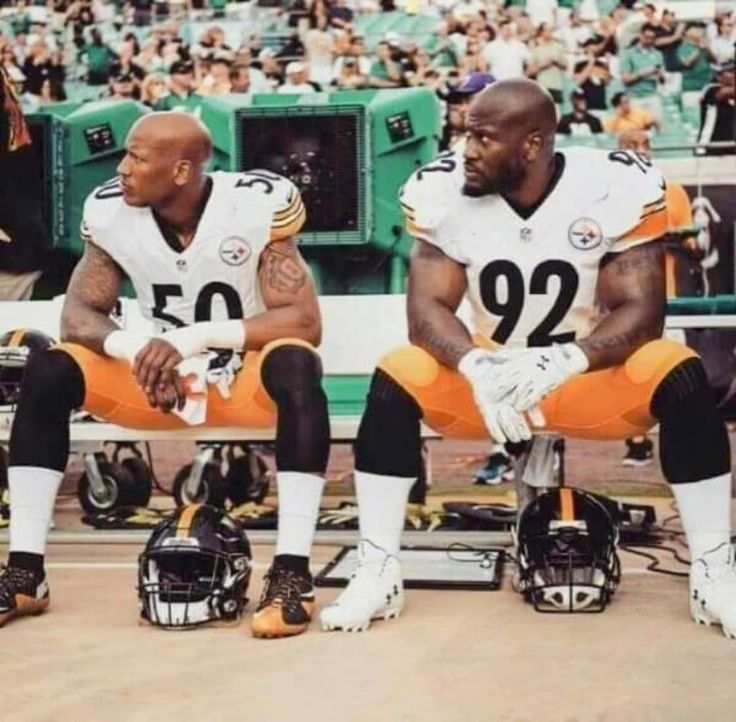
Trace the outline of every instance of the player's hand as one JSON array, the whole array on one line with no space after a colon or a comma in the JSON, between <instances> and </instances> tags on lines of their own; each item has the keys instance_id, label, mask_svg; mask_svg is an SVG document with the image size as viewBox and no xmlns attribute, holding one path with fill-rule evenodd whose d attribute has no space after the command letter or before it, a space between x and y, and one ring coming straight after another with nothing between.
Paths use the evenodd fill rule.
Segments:
<instances>
[{"instance_id":1,"label":"player's hand","mask_svg":"<svg viewBox=\"0 0 736 722\"><path fill-rule=\"evenodd\" d=\"M179 376L175 373L172 382L168 383L160 382L156 384L151 393L147 394L149 403L152 408L158 408L164 413L169 413L175 408L182 410L186 401L186 390Z\"/></svg>"},{"instance_id":2,"label":"player's hand","mask_svg":"<svg viewBox=\"0 0 736 722\"><path fill-rule=\"evenodd\" d=\"M527 349L504 349L493 351L476 348L465 355L458 365L458 369L469 381L476 404L492 437L497 443L516 442L531 438L531 432L527 423L523 416L510 405L509 400L515 388L520 372L511 366L514 360L526 353Z\"/></svg>"},{"instance_id":3,"label":"player's hand","mask_svg":"<svg viewBox=\"0 0 736 722\"><path fill-rule=\"evenodd\" d=\"M584 351L573 342L562 345L555 344L549 347L527 349L525 354L510 362L508 372L513 374L515 385L509 401L518 412L531 411L544 398L571 378L587 370L589 363Z\"/></svg>"},{"instance_id":4,"label":"player's hand","mask_svg":"<svg viewBox=\"0 0 736 722\"><path fill-rule=\"evenodd\" d=\"M532 433L523 414L519 412L508 402L502 402L494 405L478 405L487 428L494 442L501 444L508 442L517 443L524 440L532 439Z\"/></svg>"},{"instance_id":5,"label":"player's hand","mask_svg":"<svg viewBox=\"0 0 736 722\"><path fill-rule=\"evenodd\" d=\"M167 387L173 384L176 373L175 368L183 359L179 351L171 344L161 338L152 338L135 356L133 371L138 383L150 399L155 396L156 388L160 383Z\"/></svg>"}]
</instances>

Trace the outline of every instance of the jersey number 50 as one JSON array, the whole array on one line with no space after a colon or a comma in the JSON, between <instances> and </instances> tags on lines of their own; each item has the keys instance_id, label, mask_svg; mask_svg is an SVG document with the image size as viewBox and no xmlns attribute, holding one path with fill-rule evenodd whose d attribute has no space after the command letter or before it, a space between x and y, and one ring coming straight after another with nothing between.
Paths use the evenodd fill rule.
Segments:
<instances>
[{"instance_id":1,"label":"jersey number 50","mask_svg":"<svg viewBox=\"0 0 736 722\"><path fill-rule=\"evenodd\" d=\"M481 299L488 312L502 317L491 338L495 343L505 343L513 332L521 316L525 300L524 278L520 268L513 262L506 260L497 260L487 264L480 274L479 281ZM557 277L559 281L558 295L548 313L527 338L527 345L531 347L548 346L554 343L563 343L575 340L575 332L551 333L564 318L573 303L579 284L579 278L575 269L570 263L560 260L547 260L535 267L531 275L529 289L529 295L546 295L550 277ZM501 300L498 285L501 278L505 280L506 292L505 302Z\"/></svg>"}]
</instances>

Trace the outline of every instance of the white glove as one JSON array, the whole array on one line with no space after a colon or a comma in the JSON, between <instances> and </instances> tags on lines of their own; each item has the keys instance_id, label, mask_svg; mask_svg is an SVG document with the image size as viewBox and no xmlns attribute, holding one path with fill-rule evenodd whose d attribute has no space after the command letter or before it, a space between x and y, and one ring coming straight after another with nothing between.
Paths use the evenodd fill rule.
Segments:
<instances>
[{"instance_id":1,"label":"white glove","mask_svg":"<svg viewBox=\"0 0 736 722\"><path fill-rule=\"evenodd\" d=\"M510 362L506 372L516 385L509 402L521 413L531 409L550 393L561 386L572 377L585 372L589 366L589 361L584 351L573 342L562 345L555 344L549 347L535 348L528 349L525 354Z\"/></svg>"},{"instance_id":2,"label":"white glove","mask_svg":"<svg viewBox=\"0 0 736 722\"><path fill-rule=\"evenodd\" d=\"M466 354L459 362L458 369L470 382L474 397L488 430L495 442L503 444L507 441L516 442L531 439L531 432L527 423L522 414L516 411L509 402L508 398L515 388L518 371L509 373L506 370L514 358L518 358L521 354L526 353L526 349L493 351L476 348Z\"/></svg>"}]
</instances>

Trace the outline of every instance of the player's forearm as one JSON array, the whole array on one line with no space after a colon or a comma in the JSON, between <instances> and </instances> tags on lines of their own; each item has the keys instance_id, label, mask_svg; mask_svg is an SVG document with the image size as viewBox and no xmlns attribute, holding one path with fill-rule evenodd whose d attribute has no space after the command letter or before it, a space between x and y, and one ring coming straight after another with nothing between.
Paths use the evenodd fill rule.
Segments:
<instances>
[{"instance_id":1,"label":"player's forearm","mask_svg":"<svg viewBox=\"0 0 736 722\"><path fill-rule=\"evenodd\" d=\"M67 298L61 317L61 341L74 343L82 345L99 354L104 354L104 340L111 332L120 329L109 316L82 304L71 301Z\"/></svg>"},{"instance_id":2,"label":"player's forearm","mask_svg":"<svg viewBox=\"0 0 736 722\"><path fill-rule=\"evenodd\" d=\"M631 302L618 307L603 319L588 337L577 341L577 345L584 351L589 361L589 372L622 364L638 349L646 343L661 337L664 323L664 303L653 306L648 303Z\"/></svg>"},{"instance_id":3,"label":"player's forearm","mask_svg":"<svg viewBox=\"0 0 736 722\"><path fill-rule=\"evenodd\" d=\"M409 336L411 343L424 349L441 363L451 368L456 368L460 360L466 353L474 348L472 339L467 329L460 319L448 308L437 302L423 304L421 310L409 309Z\"/></svg>"},{"instance_id":4,"label":"player's forearm","mask_svg":"<svg viewBox=\"0 0 736 722\"><path fill-rule=\"evenodd\" d=\"M307 309L295 305L273 308L249 318L245 322L246 343L245 348L249 350L259 350L271 341L284 338L298 338L316 346L320 345L322 331L321 326L321 319L317 310Z\"/></svg>"}]
</instances>

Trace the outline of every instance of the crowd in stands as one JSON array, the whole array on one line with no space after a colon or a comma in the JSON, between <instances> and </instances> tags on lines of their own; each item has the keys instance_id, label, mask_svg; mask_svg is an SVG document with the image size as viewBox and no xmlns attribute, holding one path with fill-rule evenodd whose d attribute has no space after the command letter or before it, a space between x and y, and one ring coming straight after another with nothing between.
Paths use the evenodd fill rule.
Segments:
<instances>
[{"instance_id":1,"label":"crowd in stands","mask_svg":"<svg viewBox=\"0 0 736 722\"><path fill-rule=\"evenodd\" d=\"M664 125L662 97L674 98L681 107L696 107L705 124L709 104L715 109L708 140L733 140L733 65L736 34L733 11L717 9L713 16L682 20L677 17L678 2L640 5L633 0L359 0L283 0L280 7L268 8L269 0L237 4L216 0L57 0L28 5L26 0L0 0L0 61L20 91L26 111L77 96L82 85L84 98L134 98L155 109L197 108L205 96L232 93L298 93L369 88L431 87L440 97L447 112L445 146L461 134L463 96L455 91L473 75L500 79L530 77L548 89L560 108L560 133L578 136L641 129L657 131ZM417 37L390 31L379 37L362 34L366 16L389 12L427 18L432 30ZM284 29L278 43L268 41L257 25L273 24L275 18Z\"/></svg>"}]
</instances>

